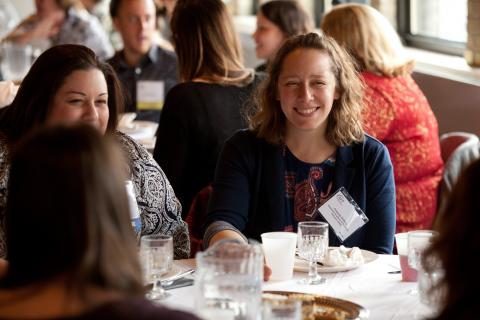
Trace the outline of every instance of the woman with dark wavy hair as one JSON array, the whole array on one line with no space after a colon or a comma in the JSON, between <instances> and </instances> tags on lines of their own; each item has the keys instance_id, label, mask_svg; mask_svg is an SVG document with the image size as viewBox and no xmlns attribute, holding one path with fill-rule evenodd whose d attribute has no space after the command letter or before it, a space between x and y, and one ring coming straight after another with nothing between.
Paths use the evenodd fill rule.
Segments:
<instances>
[{"instance_id":1,"label":"woman with dark wavy hair","mask_svg":"<svg viewBox=\"0 0 480 320\"><path fill-rule=\"evenodd\" d=\"M181 207L164 173L145 148L126 135L116 131L118 113L123 109L123 101L118 80L111 66L98 60L94 52L86 47L78 45L62 45L50 48L37 59L22 82L14 101L0 111L0 223L2 219L6 200L10 149L15 146L16 142L31 130L37 127L62 123L87 123L94 127L102 134L113 136L119 141L126 155L126 167L129 171L128 178L133 182L142 224L141 235L161 233L173 236L176 259L189 256L189 243L187 227L180 215ZM5 255L5 241L2 227L0 227L0 256Z\"/></svg>"}]
</instances>

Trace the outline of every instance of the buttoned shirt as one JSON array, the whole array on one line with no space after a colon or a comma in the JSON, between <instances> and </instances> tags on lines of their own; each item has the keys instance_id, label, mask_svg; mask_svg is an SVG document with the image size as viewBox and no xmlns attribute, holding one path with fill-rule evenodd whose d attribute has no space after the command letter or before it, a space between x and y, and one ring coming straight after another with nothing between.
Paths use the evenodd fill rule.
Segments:
<instances>
[{"instance_id":1,"label":"buttoned shirt","mask_svg":"<svg viewBox=\"0 0 480 320\"><path fill-rule=\"evenodd\" d=\"M178 82L177 73L177 59L174 52L168 51L154 45L136 66L131 66L126 63L123 50L119 51L108 61L114 68L125 89L128 94L126 108L125 112L137 112L137 120L148 120L158 122L160 115L160 110L137 110L137 85L138 81L145 80L164 81L164 97L172 87Z\"/></svg>"}]
</instances>

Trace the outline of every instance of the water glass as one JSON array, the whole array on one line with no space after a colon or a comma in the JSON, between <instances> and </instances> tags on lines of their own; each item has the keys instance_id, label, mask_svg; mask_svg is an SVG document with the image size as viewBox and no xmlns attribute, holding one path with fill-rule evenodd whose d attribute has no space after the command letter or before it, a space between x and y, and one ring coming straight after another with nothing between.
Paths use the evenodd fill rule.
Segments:
<instances>
[{"instance_id":1,"label":"water glass","mask_svg":"<svg viewBox=\"0 0 480 320\"><path fill-rule=\"evenodd\" d=\"M261 286L263 278L263 253L260 245L251 245L228 241L222 241L215 244L205 251L197 253L196 258L197 268L195 282L195 308L206 319L239 319L254 320L259 319L261 312Z\"/></svg>"},{"instance_id":2,"label":"water glass","mask_svg":"<svg viewBox=\"0 0 480 320\"><path fill-rule=\"evenodd\" d=\"M137 235L137 239L141 232L141 229L142 225L135 193L133 183L130 179L125 182L126 186L126 189L129 206L130 215L131 219L131 223L134 230Z\"/></svg>"},{"instance_id":3,"label":"water glass","mask_svg":"<svg viewBox=\"0 0 480 320\"><path fill-rule=\"evenodd\" d=\"M317 262L323 262L327 251L329 242L328 235L328 230L329 226L326 222L311 221L307 222L300 222L298 225L298 252L300 257L309 261L309 272L307 278L300 280L300 284L316 285L324 283L325 279L318 274Z\"/></svg>"},{"instance_id":4,"label":"water glass","mask_svg":"<svg viewBox=\"0 0 480 320\"><path fill-rule=\"evenodd\" d=\"M17 81L21 81L28 71L32 63L32 47L28 45L7 42L2 45L1 49L2 55L1 68L4 79L8 80Z\"/></svg>"},{"instance_id":5,"label":"water glass","mask_svg":"<svg viewBox=\"0 0 480 320\"><path fill-rule=\"evenodd\" d=\"M418 270L421 262L423 252L430 244L432 239L437 233L436 231L428 230L418 230L416 231L412 231L408 232L407 240L408 248L408 263L411 268Z\"/></svg>"},{"instance_id":6,"label":"water glass","mask_svg":"<svg viewBox=\"0 0 480 320\"><path fill-rule=\"evenodd\" d=\"M161 277L167 273L172 265L173 255L173 241L171 236L161 235L147 235L141 237L140 248L140 258L143 269L145 281L148 284L153 283L153 288L147 293L146 297L153 300L160 300L166 298L168 295L162 287L161 284Z\"/></svg>"},{"instance_id":7,"label":"water glass","mask_svg":"<svg viewBox=\"0 0 480 320\"><path fill-rule=\"evenodd\" d=\"M407 238L408 254L408 265L413 269L417 270L417 274L418 276L418 271L421 266L423 253L427 248L430 244L434 236L438 234L438 232L430 230L418 230L408 232ZM411 290L410 294L418 294L417 288Z\"/></svg>"},{"instance_id":8,"label":"water glass","mask_svg":"<svg viewBox=\"0 0 480 320\"><path fill-rule=\"evenodd\" d=\"M429 267L427 271L422 262L420 263L418 269L418 293L422 307L418 309L417 318L422 319L431 319L436 318L445 298L445 286L442 286L444 274L443 268L436 257L430 256L426 262Z\"/></svg>"}]
</instances>

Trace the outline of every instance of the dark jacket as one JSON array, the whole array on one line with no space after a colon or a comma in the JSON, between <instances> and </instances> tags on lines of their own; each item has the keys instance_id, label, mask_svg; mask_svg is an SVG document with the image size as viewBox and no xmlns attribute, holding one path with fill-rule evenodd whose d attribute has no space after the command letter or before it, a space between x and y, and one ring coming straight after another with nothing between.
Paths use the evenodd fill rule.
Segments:
<instances>
[{"instance_id":1,"label":"dark jacket","mask_svg":"<svg viewBox=\"0 0 480 320\"><path fill-rule=\"evenodd\" d=\"M265 140L259 139L250 131L241 130L227 141L220 156L216 171L212 194L205 226L215 221L227 221L249 238L260 239L261 232L282 231L286 224L284 210L285 203L284 164L280 146L269 144ZM392 166L387 149L384 145L366 134L364 142L337 148L334 178L334 191L343 186L369 218L369 222L353 234L343 243L330 231L330 246L336 246L342 244L348 247L356 246L379 253L392 253L395 228L395 191Z\"/></svg>"}]
</instances>

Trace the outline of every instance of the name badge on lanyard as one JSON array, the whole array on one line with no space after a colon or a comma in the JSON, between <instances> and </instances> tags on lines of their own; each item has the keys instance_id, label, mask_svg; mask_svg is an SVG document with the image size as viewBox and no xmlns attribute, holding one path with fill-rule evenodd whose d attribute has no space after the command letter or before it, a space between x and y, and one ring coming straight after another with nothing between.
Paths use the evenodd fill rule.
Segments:
<instances>
[{"instance_id":1,"label":"name badge on lanyard","mask_svg":"<svg viewBox=\"0 0 480 320\"><path fill-rule=\"evenodd\" d=\"M136 96L137 100L136 104L138 110L161 110L163 106L164 102L164 81L156 81L138 80L137 83L137 94Z\"/></svg>"},{"instance_id":2,"label":"name badge on lanyard","mask_svg":"<svg viewBox=\"0 0 480 320\"><path fill-rule=\"evenodd\" d=\"M369 220L362 210L348 193L344 187L341 187L338 191L333 194L318 210L323 217L324 217L331 227L336 235L342 242L344 241L357 230L367 223Z\"/></svg>"}]
</instances>

